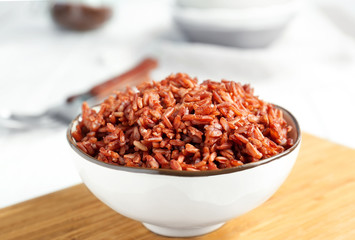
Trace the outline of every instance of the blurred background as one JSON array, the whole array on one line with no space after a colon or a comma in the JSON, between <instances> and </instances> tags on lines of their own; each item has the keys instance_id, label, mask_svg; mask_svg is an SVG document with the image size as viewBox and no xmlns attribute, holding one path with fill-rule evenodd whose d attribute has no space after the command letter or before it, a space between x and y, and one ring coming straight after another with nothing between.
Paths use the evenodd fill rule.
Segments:
<instances>
[{"instance_id":1,"label":"blurred background","mask_svg":"<svg viewBox=\"0 0 355 240\"><path fill-rule=\"evenodd\" d=\"M47 127L44 123L29 129L16 129L8 124L7 117L14 113L29 114L38 114L63 103L68 96L86 91L95 85L101 83L130 69L148 56L157 59L159 66L151 72L151 77L159 81L171 73L185 72L202 80L209 79L215 80L226 79L251 84L261 99L283 106L292 112L300 122L302 131L351 147L355 148L354 108L355 100L355 0L200 0L109 0L63 1L0 1L0 208L76 184L81 182L71 161L71 151L66 141L66 124Z\"/></svg>"}]
</instances>

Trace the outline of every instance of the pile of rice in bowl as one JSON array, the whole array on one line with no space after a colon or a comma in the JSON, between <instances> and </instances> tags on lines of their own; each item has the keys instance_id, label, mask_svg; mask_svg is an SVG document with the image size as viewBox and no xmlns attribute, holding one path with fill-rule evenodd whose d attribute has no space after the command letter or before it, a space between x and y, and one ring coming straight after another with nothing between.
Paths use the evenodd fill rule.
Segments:
<instances>
[{"instance_id":1,"label":"pile of rice in bowl","mask_svg":"<svg viewBox=\"0 0 355 240\"><path fill-rule=\"evenodd\" d=\"M208 80L198 85L198 80L182 73L178 73L170 76L159 82L147 82L138 86L136 91L129 88L123 92L116 92L114 96L108 97L96 110L89 108L85 102L82 107L82 117L72 134L79 148L86 153L100 161L111 164L124 166L156 169L160 168L178 170L197 171L229 168L271 157L284 151L293 145L292 139L287 137L291 128L284 119L282 111L271 104L261 100L253 94L253 89L248 85L242 85L236 82L223 80L218 82Z\"/></svg>"}]
</instances>

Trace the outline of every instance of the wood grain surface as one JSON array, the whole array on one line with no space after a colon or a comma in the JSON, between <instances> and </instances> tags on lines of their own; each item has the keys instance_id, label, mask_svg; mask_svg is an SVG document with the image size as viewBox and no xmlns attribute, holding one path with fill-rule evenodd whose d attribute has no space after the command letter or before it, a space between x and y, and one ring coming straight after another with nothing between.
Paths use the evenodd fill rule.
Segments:
<instances>
[{"instance_id":1,"label":"wood grain surface","mask_svg":"<svg viewBox=\"0 0 355 240\"><path fill-rule=\"evenodd\" d=\"M295 166L287 180L272 198L261 206L242 216L227 222L221 229L206 235L188 239L241 239L245 240L254 239L278 239L283 240L294 239L303 240L307 239L318 240L355 240L355 150L326 141L307 134L303 134L303 140L299 156ZM150 232L139 223L117 214L94 197L84 185L78 185L70 188L5 208L0 210L0 240L12 239L39 240L65 239L86 240L111 239L128 240L175 239L162 237Z\"/></svg>"}]
</instances>

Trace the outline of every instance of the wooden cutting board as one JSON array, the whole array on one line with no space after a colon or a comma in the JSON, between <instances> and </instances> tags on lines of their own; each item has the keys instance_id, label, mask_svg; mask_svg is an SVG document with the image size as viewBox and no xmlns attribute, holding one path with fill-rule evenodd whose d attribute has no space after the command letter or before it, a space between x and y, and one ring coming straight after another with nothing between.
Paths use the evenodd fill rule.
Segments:
<instances>
[{"instance_id":1,"label":"wooden cutting board","mask_svg":"<svg viewBox=\"0 0 355 240\"><path fill-rule=\"evenodd\" d=\"M355 150L326 141L307 134L303 134L303 141L298 160L290 176L274 196L261 206L242 216L228 222L219 230L203 236L184 239L241 239L245 240L254 239L275 239L285 240L292 239L303 240L307 239L318 240L355 240ZM153 234L139 223L122 216L113 211L98 200L82 184L15 205L0 210L0 239L51 240L56 239L95 240L104 239L135 240L170 239Z\"/></svg>"}]
</instances>

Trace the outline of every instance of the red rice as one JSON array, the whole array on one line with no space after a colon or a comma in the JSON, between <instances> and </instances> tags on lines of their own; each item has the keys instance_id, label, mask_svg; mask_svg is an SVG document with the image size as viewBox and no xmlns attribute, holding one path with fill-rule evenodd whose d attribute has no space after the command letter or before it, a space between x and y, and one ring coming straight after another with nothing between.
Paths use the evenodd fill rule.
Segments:
<instances>
[{"instance_id":1,"label":"red rice","mask_svg":"<svg viewBox=\"0 0 355 240\"><path fill-rule=\"evenodd\" d=\"M287 135L291 128L285 121L281 110L253 95L253 89L248 85L244 85L231 81L222 80L221 82L205 81L201 84L197 84L197 79L190 77L186 74L179 73L170 76L160 82L144 83L137 87L138 91L134 91L129 88L124 92L118 92L106 99L101 105L98 111L91 109L85 102L82 107L82 119L72 134L81 150L101 161L116 165L147 168L166 168L191 171L220 169L233 167L267 158L282 152L294 144Z\"/></svg>"}]
</instances>

